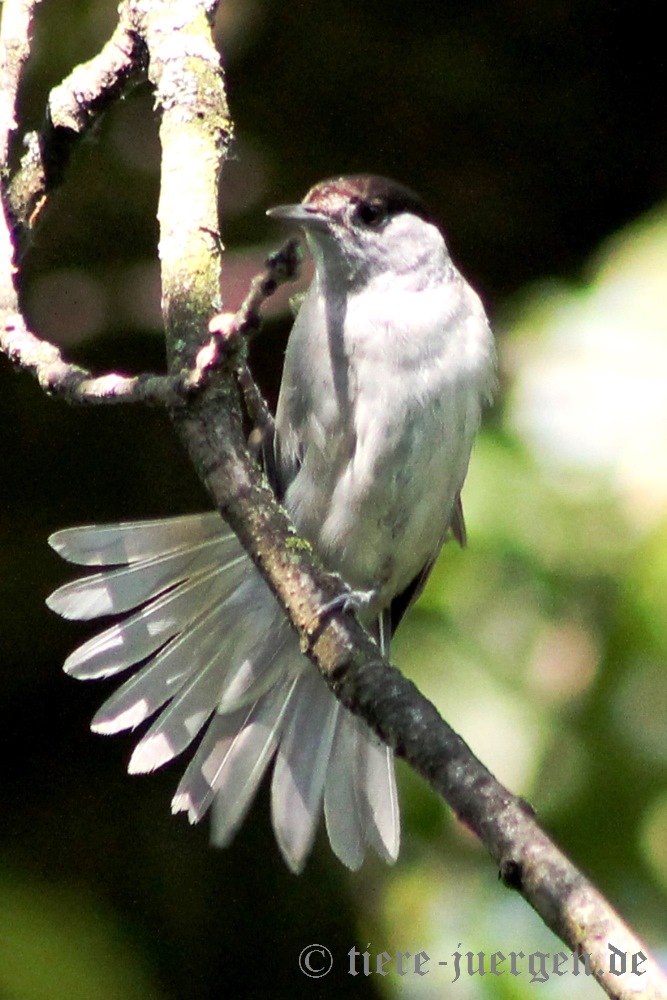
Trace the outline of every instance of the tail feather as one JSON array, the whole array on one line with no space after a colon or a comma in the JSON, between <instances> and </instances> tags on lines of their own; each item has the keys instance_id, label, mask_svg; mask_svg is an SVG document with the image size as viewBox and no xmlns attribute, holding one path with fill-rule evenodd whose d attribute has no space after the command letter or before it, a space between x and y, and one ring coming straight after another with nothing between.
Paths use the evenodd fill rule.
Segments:
<instances>
[{"instance_id":1,"label":"tail feather","mask_svg":"<svg viewBox=\"0 0 667 1000\"><path fill-rule=\"evenodd\" d=\"M340 711L324 792L324 811L327 832L332 849L341 862L354 871L358 870L363 862L366 846L354 778L356 757L358 753L358 745L362 736L354 718L348 712Z\"/></svg>"},{"instance_id":2,"label":"tail feather","mask_svg":"<svg viewBox=\"0 0 667 1000\"><path fill-rule=\"evenodd\" d=\"M220 686L220 667L224 668L224 654L219 654L209 660L205 666L192 673L136 746L128 764L128 773L148 773L160 767L185 750L197 736L214 711Z\"/></svg>"},{"instance_id":3,"label":"tail feather","mask_svg":"<svg viewBox=\"0 0 667 1000\"><path fill-rule=\"evenodd\" d=\"M224 582L220 576L220 567L214 567L186 580L133 615L107 629L76 649L65 661L64 671L78 679L96 679L114 675L141 661L156 651L193 621L202 607L206 607L217 600Z\"/></svg>"},{"instance_id":4,"label":"tail feather","mask_svg":"<svg viewBox=\"0 0 667 1000\"><path fill-rule=\"evenodd\" d=\"M361 820L368 844L388 863L396 862L400 846L400 818L393 759L393 751L379 742L362 720L354 719L360 730L359 750L356 760L356 784Z\"/></svg>"},{"instance_id":5,"label":"tail feather","mask_svg":"<svg viewBox=\"0 0 667 1000\"><path fill-rule=\"evenodd\" d=\"M199 745L176 790L171 810L185 811L194 823L212 806L212 837L220 846L229 843L242 820L273 756L272 818L278 844L291 870L300 871L312 845L323 803L331 847L345 865L357 870L369 845L388 861L394 861L399 847L399 821L392 753L381 745L367 727L342 707L299 650L298 642L269 589L216 513L192 517L65 530L51 537L51 545L70 561L92 566L113 564L121 568L99 572L59 588L48 601L50 607L67 617L86 618L131 610L135 612L76 649L66 661L65 670L79 678L107 677L139 663L139 669L99 708L91 727L105 734L132 728L159 713L134 750L129 766L131 772L153 771L183 751L204 731Z\"/></svg>"},{"instance_id":6,"label":"tail feather","mask_svg":"<svg viewBox=\"0 0 667 1000\"><path fill-rule=\"evenodd\" d=\"M296 873L302 870L314 839L319 818L325 782L340 706L320 676L313 670L306 670L298 679L282 724L282 733L275 761L272 783L272 821L277 841L290 869Z\"/></svg>"},{"instance_id":7,"label":"tail feather","mask_svg":"<svg viewBox=\"0 0 667 1000\"><path fill-rule=\"evenodd\" d=\"M224 666L227 651L221 645L221 635L238 620L238 607L230 597L223 601L204 608L185 629L172 638L149 663L126 681L111 697L106 700L96 714L91 725L94 730L108 734L135 727L176 696L192 676L208 670L212 659ZM214 698L211 707L215 707L216 702ZM219 662L215 654L221 654Z\"/></svg>"},{"instance_id":8,"label":"tail feather","mask_svg":"<svg viewBox=\"0 0 667 1000\"><path fill-rule=\"evenodd\" d=\"M180 780L171 803L172 813L186 812L191 823L197 823L202 819L212 804L215 796L215 790L207 779L206 774L213 777L217 768L226 759L235 738L250 722L255 703L229 713L221 714L214 714L198 748Z\"/></svg>"},{"instance_id":9,"label":"tail feather","mask_svg":"<svg viewBox=\"0 0 667 1000\"><path fill-rule=\"evenodd\" d=\"M214 607L211 613L203 618L199 626L207 634L201 639L190 636L187 650L181 649L178 662L188 665L189 673L181 678L178 690L168 690L169 675L148 680L148 690L158 692L161 682L163 695L172 699L136 746L128 766L129 773L143 773L155 770L185 750L195 738L214 711L227 714L253 703L280 678L288 676L289 657L294 661L294 650L281 642L276 649L273 635L260 635L254 649L245 638L246 645L239 650L239 643L244 638L238 626L236 640L220 646L219 635L232 632L229 620L239 617L234 610ZM134 707L145 701L134 687ZM137 707L121 708L122 712L132 712ZM231 606L235 603L233 599L226 603Z\"/></svg>"},{"instance_id":10,"label":"tail feather","mask_svg":"<svg viewBox=\"0 0 667 1000\"><path fill-rule=\"evenodd\" d=\"M164 519L122 523L113 525L90 525L63 529L52 534L48 540L51 547L69 562L90 566L106 566L143 561L215 538L235 538L217 512L208 512L203 514L187 515Z\"/></svg>"},{"instance_id":11,"label":"tail feather","mask_svg":"<svg viewBox=\"0 0 667 1000\"><path fill-rule=\"evenodd\" d=\"M190 820L196 823L213 804L212 841L222 847L229 843L245 815L278 744L281 723L297 681L291 679L282 682L248 708L222 715L216 714L203 741L183 777L172 801L173 812L187 810Z\"/></svg>"},{"instance_id":12,"label":"tail feather","mask_svg":"<svg viewBox=\"0 0 667 1000\"><path fill-rule=\"evenodd\" d=\"M48 607L65 617L84 620L128 611L213 564L223 565L243 552L234 538L218 537L202 542L192 547L186 547L140 562L135 562L125 567L95 574L62 586L47 599Z\"/></svg>"}]
</instances>

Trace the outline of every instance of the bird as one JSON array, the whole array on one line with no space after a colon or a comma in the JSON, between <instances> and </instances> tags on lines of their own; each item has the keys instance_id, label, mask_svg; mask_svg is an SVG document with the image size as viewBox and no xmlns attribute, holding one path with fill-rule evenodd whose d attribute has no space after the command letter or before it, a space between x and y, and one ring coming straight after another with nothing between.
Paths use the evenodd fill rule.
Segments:
<instances>
[{"instance_id":1,"label":"bird","mask_svg":"<svg viewBox=\"0 0 667 1000\"><path fill-rule=\"evenodd\" d=\"M404 185L376 175L339 176L314 184L300 203L270 209L267 215L302 229L314 261L314 274L289 335L276 413L271 460L275 490L300 535L310 542L325 568L340 575L349 588L359 617L384 654L402 617L421 592L441 548L449 538L466 543L461 494L483 408L493 397L496 382L494 341L482 301L454 265L441 229L418 196ZM152 772L196 744L171 803L196 823L210 808L212 843L227 846L242 823L266 772L271 768L271 821L279 849L292 872L303 871L323 813L330 847L347 869L358 870L370 848L390 864L398 858L400 819L393 755L364 722L340 704L299 646L298 639L270 589L217 511L159 519L67 528L50 535L49 543L66 561L96 570L59 588L46 600L50 608L69 620L116 616L109 626L68 655L63 669L78 680L128 675L92 718L91 729L104 735L132 729L153 718L130 757L129 773Z\"/></svg>"}]
</instances>

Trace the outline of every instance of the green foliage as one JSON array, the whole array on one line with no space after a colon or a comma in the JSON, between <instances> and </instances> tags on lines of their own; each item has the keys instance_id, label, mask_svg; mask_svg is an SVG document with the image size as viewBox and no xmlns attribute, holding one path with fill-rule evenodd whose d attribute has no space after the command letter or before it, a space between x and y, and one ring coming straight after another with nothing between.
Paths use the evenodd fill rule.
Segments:
<instances>
[{"instance_id":1,"label":"green foliage","mask_svg":"<svg viewBox=\"0 0 667 1000\"><path fill-rule=\"evenodd\" d=\"M25 1000L158 1000L163 997L149 974L140 950L96 897L82 885L53 885L41 880L26 878L16 872L0 874L0 995Z\"/></svg>"}]
</instances>

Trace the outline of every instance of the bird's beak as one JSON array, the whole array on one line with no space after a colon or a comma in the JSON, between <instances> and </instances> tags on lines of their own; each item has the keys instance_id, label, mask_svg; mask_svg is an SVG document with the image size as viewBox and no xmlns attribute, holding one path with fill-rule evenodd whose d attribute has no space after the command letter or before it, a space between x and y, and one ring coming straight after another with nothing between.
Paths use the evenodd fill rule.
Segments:
<instances>
[{"instance_id":1,"label":"bird's beak","mask_svg":"<svg viewBox=\"0 0 667 1000\"><path fill-rule=\"evenodd\" d=\"M300 204L284 205L278 206L271 208L266 211L267 216L285 221L296 223L306 228L321 228L327 224L327 217L313 208L299 203Z\"/></svg>"}]
</instances>

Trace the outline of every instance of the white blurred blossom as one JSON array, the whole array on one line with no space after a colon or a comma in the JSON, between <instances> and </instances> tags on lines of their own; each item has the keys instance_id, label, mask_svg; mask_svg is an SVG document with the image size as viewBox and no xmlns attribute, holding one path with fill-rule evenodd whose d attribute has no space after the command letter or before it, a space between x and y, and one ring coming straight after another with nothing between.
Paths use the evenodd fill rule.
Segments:
<instances>
[{"instance_id":1,"label":"white blurred blossom","mask_svg":"<svg viewBox=\"0 0 667 1000\"><path fill-rule=\"evenodd\" d=\"M667 208L661 208L610 239L598 255L590 283L582 287L553 284L534 291L515 328L507 337L505 364L514 382L510 398L509 424L546 466L556 470L577 467L607 475L611 488L618 493L630 517L641 526L649 526L667 511Z\"/></svg>"}]
</instances>

